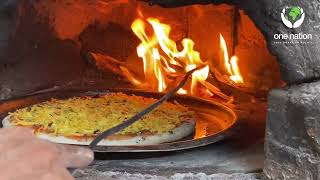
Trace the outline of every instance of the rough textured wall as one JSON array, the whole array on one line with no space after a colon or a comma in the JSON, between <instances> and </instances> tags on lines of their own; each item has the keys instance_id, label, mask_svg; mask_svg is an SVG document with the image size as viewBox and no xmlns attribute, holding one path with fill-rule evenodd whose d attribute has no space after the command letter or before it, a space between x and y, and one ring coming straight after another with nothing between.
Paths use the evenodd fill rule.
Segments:
<instances>
[{"instance_id":1,"label":"rough textured wall","mask_svg":"<svg viewBox=\"0 0 320 180\"><path fill-rule=\"evenodd\" d=\"M60 39L72 39L77 38L84 29L90 24L98 20L104 19L108 19L112 14L112 10L119 8L123 4L127 3L127 0L110 0L106 1L98 0L80 0L76 1L72 0L59 0L55 1L49 0L43 0L36 2L35 0L33 3L34 8L38 13L38 17L45 21L49 22L49 26L52 28L56 35Z\"/></svg>"},{"instance_id":2,"label":"rough textured wall","mask_svg":"<svg viewBox=\"0 0 320 180\"><path fill-rule=\"evenodd\" d=\"M319 94L320 90L320 82L310 83L309 82L320 79L320 44L319 35L320 25L320 15L319 11L320 5L320 1L273 0L268 1L253 1L252 5L245 3L239 5L246 8L249 16L254 20L256 24L263 32L269 44L270 49L278 58L283 79L290 84L299 84L303 82L307 83L298 86L294 86L284 90L277 90L270 93L265 146L266 157L264 173L271 179L319 179L319 169L320 165L319 150L320 146L319 141L320 130L319 127L320 119L319 115L320 111L320 98ZM306 14L305 22L301 27L292 30L283 25L280 16L283 7L297 5L303 8ZM310 33L314 36L311 44L274 44L274 33L282 33L286 34L295 33Z\"/></svg>"},{"instance_id":3,"label":"rough textured wall","mask_svg":"<svg viewBox=\"0 0 320 180\"><path fill-rule=\"evenodd\" d=\"M320 131L319 127L320 119L320 98L319 94L320 90L320 82L310 83L309 82L320 79L320 42L319 38L320 22L320 15L319 11L320 5L320 1L269 0L271 1L253 1L255 4L250 1L251 5L247 3L238 4L246 9L249 16L254 20L256 24L264 33L270 49L278 58L283 79L290 84L299 84L303 82L307 83L298 86L294 86L284 90L277 90L270 93L265 146L266 157L264 173L271 179L319 179L320 170L319 172L320 162L319 153L320 146L319 141ZM292 6L297 5L303 8L306 14L305 22L301 27L292 30L283 25L280 17L280 13L285 6ZM274 44L274 33L282 33L286 34L295 33L310 33L314 36L310 44Z\"/></svg>"},{"instance_id":4,"label":"rough textured wall","mask_svg":"<svg viewBox=\"0 0 320 180\"><path fill-rule=\"evenodd\" d=\"M21 0L8 0L0 2L0 70L0 99L7 99L11 97L23 95L39 90L63 85L78 84L85 87L100 81L101 85L111 87L117 83L117 77L113 74L102 74L98 72L92 67L87 64L81 53L82 46L79 42L78 36L89 23L93 23L97 17L107 16L113 9L101 1L78 1L71 6L70 1L64 1L57 6L57 1L51 1L53 7L49 8L43 4L49 1L39 1ZM122 4L122 1L109 1L112 3ZM75 14L70 17L66 12ZM101 7L101 9L95 9L92 7ZM85 17L79 16L84 14ZM104 81L108 79L111 81Z\"/></svg>"},{"instance_id":5,"label":"rough textured wall","mask_svg":"<svg viewBox=\"0 0 320 180\"><path fill-rule=\"evenodd\" d=\"M277 57L271 54L267 47L267 43L263 35L260 30L256 27L254 23L246 14L242 9L240 13L238 28L238 34L237 43L235 47L235 53L239 58L239 68L245 80L246 87L251 87L254 91L258 89L267 91L271 89L269 88L279 87L280 79L280 68L277 61Z\"/></svg>"},{"instance_id":6,"label":"rough textured wall","mask_svg":"<svg viewBox=\"0 0 320 180\"><path fill-rule=\"evenodd\" d=\"M320 15L319 10L320 6L320 2L315 0L311 1L285 0L272 0L268 1L245 1L239 5L245 9L248 14L255 22L265 35L269 44L270 49L278 58L281 68L283 79L289 83L296 83L308 81L320 78L320 44L319 40L320 34ZM289 29L282 23L280 13L285 6L294 6L297 5L304 9L306 16L304 23L302 26L296 29ZM274 44L274 34L282 33L286 34L297 33L303 33L305 34L310 33L314 36L311 44Z\"/></svg>"},{"instance_id":7,"label":"rough textured wall","mask_svg":"<svg viewBox=\"0 0 320 180\"><path fill-rule=\"evenodd\" d=\"M315 83L304 84L293 86L284 90L273 90L269 96L269 103L267 124L265 149L266 153L265 168L265 174L272 179L306 179L315 180L320 178L320 157L320 82L313 82Z\"/></svg>"},{"instance_id":8,"label":"rough textured wall","mask_svg":"<svg viewBox=\"0 0 320 180\"><path fill-rule=\"evenodd\" d=\"M1 28L0 35L0 74L2 74L8 66L7 61L8 42L11 34L14 29L14 14L12 13L14 10L16 5L16 1L10 0L4 0L0 2L0 30ZM4 86L4 82L0 81L0 99L7 97L12 93L9 87Z\"/></svg>"},{"instance_id":9,"label":"rough textured wall","mask_svg":"<svg viewBox=\"0 0 320 180\"><path fill-rule=\"evenodd\" d=\"M0 47L0 59L4 59L5 56L8 49L7 49L9 38L10 40L10 36L14 31L15 25L14 18L15 12L15 8L17 4L18 0L4 0L0 2ZM1 66L0 68L1 70Z\"/></svg>"},{"instance_id":10,"label":"rough textured wall","mask_svg":"<svg viewBox=\"0 0 320 180\"><path fill-rule=\"evenodd\" d=\"M15 7L16 3L15 1L1 1L0 4L0 27L1 31L0 36L0 58L2 53L3 54L4 54L3 51L6 51L6 47L9 39L10 33L11 33L13 28L14 28L13 13L14 8L12 7Z\"/></svg>"}]
</instances>

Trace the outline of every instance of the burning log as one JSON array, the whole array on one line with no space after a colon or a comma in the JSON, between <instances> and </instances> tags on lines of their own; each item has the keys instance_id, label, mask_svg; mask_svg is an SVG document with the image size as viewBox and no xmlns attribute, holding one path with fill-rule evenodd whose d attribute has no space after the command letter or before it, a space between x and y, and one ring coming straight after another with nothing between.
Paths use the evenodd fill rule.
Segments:
<instances>
[{"instance_id":1,"label":"burning log","mask_svg":"<svg viewBox=\"0 0 320 180\"><path fill-rule=\"evenodd\" d=\"M98 53L89 52L87 55L87 60L96 67L100 70L104 71L110 71L129 80L131 82L136 86L141 86L142 89L147 88L147 84L143 83L139 80L134 78L134 75L131 70L126 63L118 60L110 56ZM221 92L220 89L215 86L209 82L204 82L200 83L205 87L214 95L228 102L232 101L232 97L230 97Z\"/></svg>"},{"instance_id":2,"label":"burning log","mask_svg":"<svg viewBox=\"0 0 320 180\"><path fill-rule=\"evenodd\" d=\"M227 101L228 102L232 102L233 100L233 98L224 94L225 93L222 93L220 89L219 89L215 86L209 82L207 81L205 81L203 85L211 92L221 98Z\"/></svg>"},{"instance_id":3,"label":"burning log","mask_svg":"<svg viewBox=\"0 0 320 180\"><path fill-rule=\"evenodd\" d=\"M105 55L100 54L98 53L88 52L86 58L90 64L92 64L98 69L102 71L110 71L118 75L123 76L122 70L121 70L120 66L125 66L125 63L115 59L115 58Z\"/></svg>"},{"instance_id":4,"label":"burning log","mask_svg":"<svg viewBox=\"0 0 320 180\"><path fill-rule=\"evenodd\" d=\"M239 91L246 93L258 98L266 97L268 92L268 89L259 89L252 87L246 87L245 84L242 84L236 83L233 81L227 76L221 73L216 69L214 68L210 68L210 74L212 75L211 78L208 78L208 82L215 82L221 91L225 92L229 94L233 94L238 92Z\"/></svg>"},{"instance_id":5,"label":"burning log","mask_svg":"<svg viewBox=\"0 0 320 180\"><path fill-rule=\"evenodd\" d=\"M125 63L108 56L96 53L89 53L88 58L90 62L100 69L104 70L108 70L125 78L135 86L139 88L151 90L156 90L160 92L166 91L167 88L175 86L179 82L179 78L192 69L202 66L205 67L194 72L192 76L192 81L187 85L187 89L183 89L179 90L179 93L193 95L200 95L202 94L207 97L216 96L228 102L232 102L232 97L227 96L215 86L206 81L209 75L209 65L201 60L199 52L194 49L194 44L193 40L186 38L182 40L183 50L178 50L176 42L169 37L171 28L169 25L161 23L158 19L152 18L148 18L147 21L150 24L154 31L154 35L149 37L146 33L145 30L147 24L141 19L136 19L132 24L132 29L136 36L141 40L141 44L137 48L137 55L143 62L144 77L142 80L133 73L137 67L131 68ZM230 75L233 75L230 70L241 78L241 76L234 69L235 64L230 62L229 67ZM225 54L227 53L227 49L223 48ZM225 42L223 45L226 46Z\"/></svg>"},{"instance_id":6,"label":"burning log","mask_svg":"<svg viewBox=\"0 0 320 180\"><path fill-rule=\"evenodd\" d=\"M112 72L122 77L132 84L137 88L157 91L162 92L175 86L181 77L190 70L200 66L206 66L206 67L195 72L192 77L192 81L183 89L180 89L178 93L182 94L195 95L210 98L217 97L229 103L233 101L233 97L229 96L224 93L231 94L240 90L246 92L251 92L249 88L244 87L243 79L238 68L238 58L235 56L229 57L227 45L222 35L220 35L220 44L224 65L222 68L213 66L208 67L208 62L203 62L200 57L200 53L194 49L194 43L191 39L186 38L181 41L182 45L182 49L178 51L177 44L169 35L171 29L169 25L161 23L158 19L148 17L147 21L140 19L136 19L132 24L132 29L135 34L141 41L137 48L137 53L138 57L143 63L143 67L137 68L136 64L132 65L103 54L89 52L87 56L88 61L102 71ZM147 24L153 28L154 34L148 35L145 31Z\"/></svg>"}]
</instances>

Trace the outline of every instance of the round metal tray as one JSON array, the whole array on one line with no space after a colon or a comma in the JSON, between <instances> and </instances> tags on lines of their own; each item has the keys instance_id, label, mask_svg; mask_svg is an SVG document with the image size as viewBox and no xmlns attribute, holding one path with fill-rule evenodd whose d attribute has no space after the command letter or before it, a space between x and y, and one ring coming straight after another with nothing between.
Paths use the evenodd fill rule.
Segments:
<instances>
[{"instance_id":1,"label":"round metal tray","mask_svg":"<svg viewBox=\"0 0 320 180\"><path fill-rule=\"evenodd\" d=\"M140 145L130 146L99 146L94 149L95 152L153 152L174 151L193 148L203 146L214 143L223 139L231 133L236 122L236 115L231 109L219 103L206 100L190 96L180 95L176 95L168 101L175 101L186 106L191 110L195 112L196 126L195 133L183 139L177 141L155 145L139 146ZM159 98L164 95L162 93L150 92L128 89L107 89L109 90L98 91L76 90L66 90L56 91L34 94L0 102L0 118L2 119L6 117L9 112L13 112L17 109L22 108L49 100L52 98L62 99L81 96L98 96L113 92L120 92L131 95L132 94L146 97Z\"/></svg>"}]
</instances>

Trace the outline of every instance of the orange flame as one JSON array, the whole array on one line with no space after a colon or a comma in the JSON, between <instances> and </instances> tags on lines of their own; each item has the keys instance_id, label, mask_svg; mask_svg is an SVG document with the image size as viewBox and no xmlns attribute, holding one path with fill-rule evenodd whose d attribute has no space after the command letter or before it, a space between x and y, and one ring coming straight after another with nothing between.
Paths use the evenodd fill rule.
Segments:
<instances>
[{"instance_id":1,"label":"orange flame","mask_svg":"<svg viewBox=\"0 0 320 180\"><path fill-rule=\"evenodd\" d=\"M196 94L197 90L196 88L197 88L198 83L204 84L207 78L208 78L209 72L209 67L208 65L202 69L195 71L192 75L191 92L191 94Z\"/></svg>"},{"instance_id":2,"label":"orange flame","mask_svg":"<svg viewBox=\"0 0 320 180\"><path fill-rule=\"evenodd\" d=\"M215 86L207 82L206 82L210 72L209 65L200 59L200 53L194 49L194 42L188 38L183 39L181 43L183 47L181 51L178 50L176 42L170 38L171 27L169 25L161 23L157 18L149 18L145 21L139 18L133 22L131 27L136 36L140 39L141 43L137 47L137 56L142 59L143 63L144 77L143 81L138 80L133 73L124 67L121 68L127 79L134 85L141 88L153 90L160 92L165 91L168 86L173 86L177 85L179 77L181 77L187 72L197 67L204 66L206 67L196 71L192 74L192 80L190 84L178 91L179 94L188 94L195 95L200 94L200 90L208 96L213 96L213 91L220 91ZM237 76L241 77L240 72L237 66L237 58L232 56L230 64L229 61L227 46L221 34L220 36L220 45L224 52L225 64L228 72L232 81L238 81L242 80ZM146 21L152 27L153 31L152 35L146 33Z\"/></svg>"},{"instance_id":3,"label":"orange flame","mask_svg":"<svg viewBox=\"0 0 320 180\"><path fill-rule=\"evenodd\" d=\"M223 52L224 64L226 69L230 76L229 77L233 82L238 83L243 83L243 79L241 75L240 71L238 67L238 57L236 56L232 56L229 60L229 57L226 42L222 35L220 33L220 45L221 49Z\"/></svg>"},{"instance_id":4,"label":"orange flame","mask_svg":"<svg viewBox=\"0 0 320 180\"><path fill-rule=\"evenodd\" d=\"M234 75L230 76L230 79L235 82L238 83L243 83L243 79L240 73L240 71L238 67L238 57L236 56L232 56L230 60L232 70L233 74Z\"/></svg>"},{"instance_id":5,"label":"orange flame","mask_svg":"<svg viewBox=\"0 0 320 180\"><path fill-rule=\"evenodd\" d=\"M158 80L158 91L161 92L165 90L166 89L166 85L165 78L163 75L162 68L161 69L160 55L158 49L154 48L153 51L154 68L152 69L154 69L154 73L156 77Z\"/></svg>"}]
</instances>

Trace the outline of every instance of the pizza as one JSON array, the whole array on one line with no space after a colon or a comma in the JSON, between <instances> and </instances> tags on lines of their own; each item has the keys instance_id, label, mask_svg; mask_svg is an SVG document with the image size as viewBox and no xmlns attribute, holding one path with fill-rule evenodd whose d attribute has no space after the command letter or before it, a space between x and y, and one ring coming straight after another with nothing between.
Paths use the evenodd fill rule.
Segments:
<instances>
[{"instance_id":1,"label":"pizza","mask_svg":"<svg viewBox=\"0 0 320 180\"><path fill-rule=\"evenodd\" d=\"M156 99L133 95L129 95L121 93L110 93L97 98L91 97L75 97L67 99L52 99L48 101L17 110L9 114L2 122L4 127L20 126L33 128L34 132L38 137L54 142L68 144L88 145L98 134L119 124L141 111L156 100ZM115 134L101 141L98 145L111 145L115 146L128 145L152 145L179 140L193 133L195 128L195 122L192 111L176 102L166 102L145 116L140 120L122 131Z\"/></svg>"}]
</instances>

